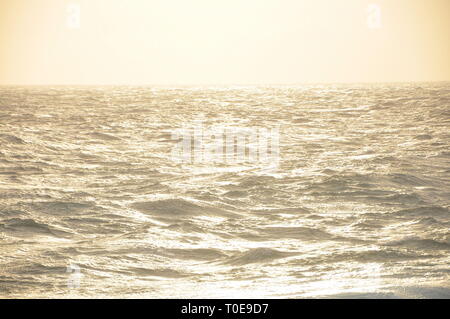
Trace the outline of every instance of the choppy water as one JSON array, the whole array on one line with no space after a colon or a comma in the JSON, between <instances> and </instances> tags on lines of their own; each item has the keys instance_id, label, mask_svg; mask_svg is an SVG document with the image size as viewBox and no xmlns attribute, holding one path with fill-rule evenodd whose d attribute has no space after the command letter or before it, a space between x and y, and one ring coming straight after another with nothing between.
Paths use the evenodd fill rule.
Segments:
<instances>
[{"instance_id":1,"label":"choppy water","mask_svg":"<svg viewBox=\"0 0 450 319\"><path fill-rule=\"evenodd\" d=\"M114 87L0 87L0 297L276 297L450 297L450 83L433 84L361 85L326 85L287 87L200 87L194 88ZM171 136L173 130L200 118L209 126L216 124L245 127L280 127L280 167L273 171L262 170L258 163L240 167L223 163L180 164L173 161L170 155L175 143Z\"/></svg>"}]
</instances>

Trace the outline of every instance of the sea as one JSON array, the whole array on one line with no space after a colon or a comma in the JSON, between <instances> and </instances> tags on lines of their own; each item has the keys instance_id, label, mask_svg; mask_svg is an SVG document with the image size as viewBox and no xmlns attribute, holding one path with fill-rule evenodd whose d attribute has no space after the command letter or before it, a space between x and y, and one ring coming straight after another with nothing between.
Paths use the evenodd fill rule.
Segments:
<instances>
[{"instance_id":1,"label":"sea","mask_svg":"<svg viewBox=\"0 0 450 319\"><path fill-rule=\"evenodd\" d=\"M450 82L429 83L409 83L200 86L0 86L0 298L450 298ZM201 154L205 154L205 139L215 142L215 157L191 155L193 144ZM233 152L240 147L245 158L237 160ZM225 149L226 134L232 134L231 148ZM271 131L272 143L263 138ZM248 157L252 150L260 156Z\"/></svg>"}]
</instances>

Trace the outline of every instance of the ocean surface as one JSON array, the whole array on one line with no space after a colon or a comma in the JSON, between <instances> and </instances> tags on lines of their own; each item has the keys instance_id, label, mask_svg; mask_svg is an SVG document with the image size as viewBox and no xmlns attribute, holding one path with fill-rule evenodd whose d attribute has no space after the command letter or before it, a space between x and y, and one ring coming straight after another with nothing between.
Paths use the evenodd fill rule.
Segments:
<instances>
[{"instance_id":1,"label":"ocean surface","mask_svg":"<svg viewBox=\"0 0 450 319\"><path fill-rule=\"evenodd\" d=\"M0 87L0 298L89 298L108 297L131 298L310 298L450 298L450 83L416 83L406 84L202 87ZM173 131L200 120L203 126L279 128L279 167L267 169L258 161L241 164L224 162L181 163L173 160Z\"/></svg>"}]
</instances>

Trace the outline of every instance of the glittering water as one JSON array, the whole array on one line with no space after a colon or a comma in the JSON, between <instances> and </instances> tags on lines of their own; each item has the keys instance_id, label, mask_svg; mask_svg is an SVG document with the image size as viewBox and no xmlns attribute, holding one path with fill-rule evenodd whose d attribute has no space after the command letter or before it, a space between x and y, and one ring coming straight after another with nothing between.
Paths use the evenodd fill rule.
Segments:
<instances>
[{"instance_id":1,"label":"glittering water","mask_svg":"<svg viewBox=\"0 0 450 319\"><path fill-rule=\"evenodd\" d=\"M0 93L0 297L291 297L450 297L450 83L427 84L387 85L326 85L283 87L2 87ZM223 163L176 163L171 158L173 130L201 118L204 126L280 127L280 162L278 170L264 170L258 162L240 166Z\"/></svg>"}]
</instances>

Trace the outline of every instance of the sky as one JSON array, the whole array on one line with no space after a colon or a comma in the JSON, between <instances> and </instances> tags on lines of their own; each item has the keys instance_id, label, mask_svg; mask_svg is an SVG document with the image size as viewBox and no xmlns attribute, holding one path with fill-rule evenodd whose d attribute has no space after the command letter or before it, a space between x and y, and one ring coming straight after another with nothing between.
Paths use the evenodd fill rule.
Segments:
<instances>
[{"instance_id":1,"label":"sky","mask_svg":"<svg viewBox=\"0 0 450 319\"><path fill-rule=\"evenodd\" d=\"M286 84L307 83L450 81L450 0L170 0L0 0L0 84L30 85L111 84L139 85L166 84Z\"/></svg>"}]
</instances>

